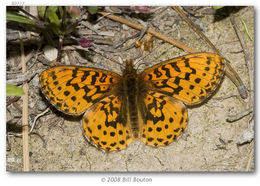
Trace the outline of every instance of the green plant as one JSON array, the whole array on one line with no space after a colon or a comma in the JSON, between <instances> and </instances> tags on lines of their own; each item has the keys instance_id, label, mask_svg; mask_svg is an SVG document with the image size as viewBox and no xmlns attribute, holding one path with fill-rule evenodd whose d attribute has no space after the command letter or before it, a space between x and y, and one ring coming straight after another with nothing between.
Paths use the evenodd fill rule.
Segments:
<instances>
[{"instance_id":1,"label":"green plant","mask_svg":"<svg viewBox=\"0 0 260 186\"><path fill-rule=\"evenodd\" d=\"M13 85L7 84L6 87L6 96L22 96L24 93L24 91L19 87Z\"/></svg>"}]
</instances>

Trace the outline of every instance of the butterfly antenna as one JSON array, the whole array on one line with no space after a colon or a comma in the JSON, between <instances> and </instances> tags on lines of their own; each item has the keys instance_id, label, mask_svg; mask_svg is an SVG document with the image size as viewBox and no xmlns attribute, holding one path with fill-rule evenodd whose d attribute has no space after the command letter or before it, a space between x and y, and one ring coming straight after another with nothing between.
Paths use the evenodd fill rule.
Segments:
<instances>
[{"instance_id":1,"label":"butterfly antenna","mask_svg":"<svg viewBox=\"0 0 260 186\"><path fill-rule=\"evenodd\" d=\"M140 62L142 61L155 50L159 49L157 48L164 46L162 44L166 43L163 41L157 46L158 47L153 48L151 52L150 52L135 63L134 66L138 66L136 68L137 70L140 66L145 64L145 62L141 63ZM139 63L141 64L138 64Z\"/></svg>"},{"instance_id":2,"label":"butterfly antenna","mask_svg":"<svg viewBox=\"0 0 260 186\"><path fill-rule=\"evenodd\" d=\"M95 48L95 49L92 48L93 51L98 54L102 57L111 61L112 62L116 63L116 64L120 65L120 67L124 68L125 65L117 61L116 61L110 57L105 54L104 52L100 51Z\"/></svg>"}]
</instances>

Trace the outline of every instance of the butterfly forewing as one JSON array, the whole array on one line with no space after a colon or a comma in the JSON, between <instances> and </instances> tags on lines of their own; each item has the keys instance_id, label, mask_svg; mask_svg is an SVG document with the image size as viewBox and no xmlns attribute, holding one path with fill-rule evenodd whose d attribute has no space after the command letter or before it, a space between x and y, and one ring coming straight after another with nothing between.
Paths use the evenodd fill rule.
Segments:
<instances>
[{"instance_id":1,"label":"butterfly forewing","mask_svg":"<svg viewBox=\"0 0 260 186\"><path fill-rule=\"evenodd\" d=\"M88 108L96 102L108 95L112 94L112 90L116 88L121 76L115 73L109 71L98 69L81 67L69 66L60 66L51 68L43 72L40 76L40 82L42 89L42 91L48 100L59 110L68 114L75 115L83 114L86 110Z\"/></svg>"},{"instance_id":2,"label":"butterfly forewing","mask_svg":"<svg viewBox=\"0 0 260 186\"><path fill-rule=\"evenodd\" d=\"M177 99L182 101L187 104L194 104L202 102L212 94L221 80L224 73L224 61L222 57L216 54L208 53L196 53L180 57L164 62L147 69L140 74L141 81L145 82L144 85L149 89L160 92L173 97Z\"/></svg>"}]
</instances>

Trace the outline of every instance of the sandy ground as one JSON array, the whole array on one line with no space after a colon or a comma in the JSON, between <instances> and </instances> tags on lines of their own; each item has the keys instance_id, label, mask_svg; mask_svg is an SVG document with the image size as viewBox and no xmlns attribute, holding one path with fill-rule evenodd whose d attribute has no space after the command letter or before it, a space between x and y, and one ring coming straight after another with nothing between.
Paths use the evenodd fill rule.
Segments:
<instances>
[{"instance_id":1,"label":"sandy ground","mask_svg":"<svg viewBox=\"0 0 260 186\"><path fill-rule=\"evenodd\" d=\"M247 109L251 104L249 99L243 100L237 96L224 99L225 96L238 94L237 88L226 76L216 94L206 103L199 107L188 109L189 121L184 133L173 143L166 147L154 148L147 146L140 141L135 141L124 150L119 152L105 153L90 145L83 137L80 126L80 117L76 118L63 115L52 108L50 113L40 118L35 130L46 140L45 144L38 135L30 135L29 139L30 159L30 171L37 171L150 171L164 172L173 171L237 171L241 172L254 171L254 141L240 145L236 144L239 138L248 128L249 115L234 122L227 122L228 116L240 113ZM204 28L205 34L226 58L230 60L233 67L238 73L245 85L249 88L249 75L240 43L232 27L229 17L215 23L212 14L196 20ZM212 51L209 46L196 35L177 15L172 9L168 8L153 18L151 26L155 24L157 31L178 40L199 51ZM149 66L186 53L168 44L161 44L160 40L155 39L155 46L151 53L142 61ZM245 21L252 36L254 32L254 7L246 7L235 13L235 19L246 43L253 65L254 55L254 44L245 33L240 18ZM8 171L22 171L22 138L11 136L8 138L12 149L6 152L6 167ZM47 102L40 93L37 75L29 84L30 90L29 94L30 122L32 122L35 116L42 112L39 108L43 109ZM71 52L71 56L77 61L82 60L88 66L93 66L111 70L121 73L121 68L116 64L98 55L94 57L92 64L76 52ZM16 106L12 105L7 108L7 121L21 114L17 108L21 108L21 99ZM118 40L137 32L124 25L116 34ZM119 56L125 58L136 58L135 49L126 52L114 55L114 60L119 60ZM17 132L14 126L19 124L9 122L8 131ZM105 19L112 28L114 21ZM40 63L38 68L44 68ZM176 18L179 22L174 24ZM219 100L215 98L223 98Z\"/></svg>"}]
</instances>

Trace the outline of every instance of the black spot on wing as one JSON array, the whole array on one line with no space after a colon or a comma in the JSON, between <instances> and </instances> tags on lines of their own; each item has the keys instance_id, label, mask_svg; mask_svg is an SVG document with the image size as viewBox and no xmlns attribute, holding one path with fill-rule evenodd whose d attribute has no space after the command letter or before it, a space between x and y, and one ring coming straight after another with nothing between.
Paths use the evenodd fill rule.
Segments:
<instances>
[{"instance_id":1,"label":"black spot on wing","mask_svg":"<svg viewBox=\"0 0 260 186\"><path fill-rule=\"evenodd\" d=\"M157 69L159 68L156 68L153 73L157 76L155 77L158 78L162 76L162 73Z\"/></svg>"},{"instance_id":2,"label":"black spot on wing","mask_svg":"<svg viewBox=\"0 0 260 186\"><path fill-rule=\"evenodd\" d=\"M86 80L90 73L89 71L84 71L83 73L83 77L82 75L81 80L82 82Z\"/></svg>"},{"instance_id":3,"label":"black spot on wing","mask_svg":"<svg viewBox=\"0 0 260 186\"><path fill-rule=\"evenodd\" d=\"M172 62L174 63L170 63L170 64L174 69L175 70L178 72L181 72L180 68L178 67L176 62Z\"/></svg>"},{"instance_id":4,"label":"black spot on wing","mask_svg":"<svg viewBox=\"0 0 260 186\"><path fill-rule=\"evenodd\" d=\"M96 85L95 84L97 80L97 77L99 77L100 73L96 72L94 73L96 74L92 75L92 80L90 84L92 85Z\"/></svg>"},{"instance_id":5,"label":"black spot on wing","mask_svg":"<svg viewBox=\"0 0 260 186\"><path fill-rule=\"evenodd\" d=\"M106 81L107 75L103 73L102 76L101 76L99 81L102 83L104 83Z\"/></svg>"}]
</instances>

